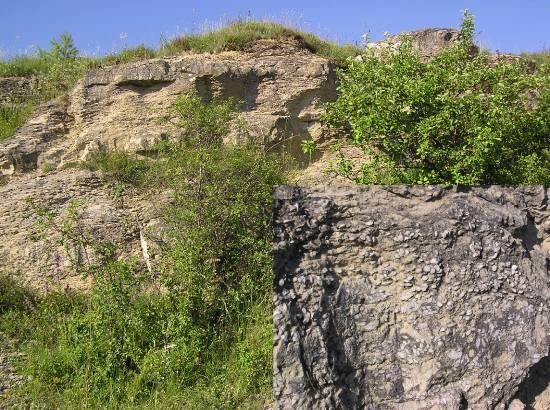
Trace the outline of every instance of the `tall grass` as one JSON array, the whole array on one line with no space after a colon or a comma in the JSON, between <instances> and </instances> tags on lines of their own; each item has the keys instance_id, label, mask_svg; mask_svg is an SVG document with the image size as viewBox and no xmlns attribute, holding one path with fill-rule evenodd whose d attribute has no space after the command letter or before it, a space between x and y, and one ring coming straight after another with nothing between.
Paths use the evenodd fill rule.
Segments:
<instances>
[{"instance_id":1,"label":"tall grass","mask_svg":"<svg viewBox=\"0 0 550 410\"><path fill-rule=\"evenodd\" d=\"M313 34L288 27L279 23L267 21L247 21L237 20L223 27L200 34L188 35L176 38L161 45L160 51L161 55L172 55L184 52L204 52L215 53L234 50L239 51L245 49L248 44L260 39L278 39L290 37L302 40L307 48L314 53L343 63L347 57L359 55L360 48L352 45L341 45L335 42L324 40Z\"/></svg>"},{"instance_id":2,"label":"tall grass","mask_svg":"<svg viewBox=\"0 0 550 410\"><path fill-rule=\"evenodd\" d=\"M546 64L550 64L550 49L545 49L545 50L538 52L536 52L522 53L521 56L527 59L534 61L536 65Z\"/></svg>"},{"instance_id":3,"label":"tall grass","mask_svg":"<svg viewBox=\"0 0 550 410\"><path fill-rule=\"evenodd\" d=\"M18 128L22 125L34 110L35 106L31 101L31 103L9 104L0 104L0 142L14 134Z\"/></svg>"},{"instance_id":4,"label":"tall grass","mask_svg":"<svg viewBox=\"0 0 550 410\"><path fill-rule=\"evenodd\" d=\"M106 65L126 63L138 60L175 55L185 52L201 53L206 52L215 53L232 50L242 50L251 42L261 39L278 39L286 37L293 37L303 40L307 48L314 53L343 62L347 57L359 54L360 48L353 45L341 45L332 41L324 40L312 33L306 32L291 28L279 23L267 21L250 21L236 20L218 28L199 34L186 35L163 41L157 49L150 48L144 45L128 48L116 53L110 53L102 57L84 56L77 59L84 67L94 67ZM0 77L21 76L39 76L48 72L52 61L48 56L39 52L34 54L18 56L8 60L0 60ZM75 60L66 59L64 63L69 64Z\"/></svg>"}]
</instances>

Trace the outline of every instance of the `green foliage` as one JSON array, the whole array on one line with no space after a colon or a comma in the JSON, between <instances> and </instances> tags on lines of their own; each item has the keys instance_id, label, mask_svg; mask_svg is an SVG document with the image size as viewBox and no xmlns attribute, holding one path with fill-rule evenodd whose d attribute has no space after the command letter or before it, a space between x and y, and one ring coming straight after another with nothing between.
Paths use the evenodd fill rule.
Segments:
<instances>
[{"instance_id":1,"label":"green foliage","mask_svg":"<svg viewBox=\"0 0 550 410\"><path fill-rule=\"evenodd\" d=\"M16 130L20 127L32 112L34 109L34 104L19 104L16 103L12 104L0 104L0 142L14 134Z\"/></svg>"},{"instance_id":2,"label":"green foliage","mask_svg":"<svg viewBox=\"0 0 550 410\"><path fill-rule=\"evenodd\" d=\"M89 65L89 60L77 58L78 52L70 34L65 33L60 36L59 40L52 39L50 51L39 49L35 55L19 56L7 61L0 61L0 76L35 76L36 78L30 93L23 101L14 101L7 104L0 104L0 140L8 138L25 122L39 104L66 93L82 75Z\"/></svg>"},{"instance_id":3,"label":"green foliage","mask_svg":"<svg viewBox=\"0 0 550 410\"><path fill-rule=\"evenodd\" d=\"M40 56L37 54L32 54L28 55L20 55L8 60L0 60L0 77L28 77L41 74L47 72L49 64L49 59L43 58L45 56Z\"/></svg>"},{"instance_id":4,"label":"green foliage","mask_svg":"<svg viewBox=\"0 0 550 410\"><path fill-rule=\"evenodd\" d=\"M78 56L78 51L74 44L73 38L71 34L67 32L60 35L59 40L53 38L50 43L51 45L50 55L56 59L74 59Z\"/></svg>"},{"instance_id":5,"label":"green foliage","mask_svg":"<svg viewBox=\"0 0 550 410\"><path fill-rule=\"evenodd\" d=\"M23 311L34 305L37 296L31 291L26 288L19 283L13 277L1 272L0 273L0 315L5 314L11 311Z\"/></svg>"},{"instance_id":6,"label":"green foliage","mask_svg":"<svg viewBox=\"0 0 550 410\"><path fill-rule=\"evenodd\" d=\"M312 155L315 151L316 150L315 141L311 140L306 140L302 141L301 146L302 152L307 155L308 155L308 159L309 163L311 163Z\"/></svg>"},{"instance_id":7,"label":"green foliage","mask_svg":"<svg viewBox=\"0 0 550 410\"><path fill-rule=\"evenodd\" d=\"M236 104L230 100L216 100L209 104L204 104L199 95L182 95L177 100L173 110L178 119L178 124L184 134L181 143L199 149L214 147L219 148L223 141L223 137L228 134L233 111L235 110Z\"/></svg>"},{"instance_id":8,"label":"green foliage","mask_svg":"<svg viewBox=\"0 0 550 410\"><path fill-rule=\"evenodd\" d=\"M326 119L330 125L349 128L353 142L363 148L367 159L361 165L343 156L339 164L344 174L360 183L375 184L409 183L418 184L522 184L527 183L550 184L550 66L542 65L532 74L528 62L488 64L486 54L474 56L471 52L474 31L473 18L467 13L463 22L461 41L428 62L422 61L409 42L405 41L396 51L386 49L377 54L371 50L365 50L361 62L354 62L339 74L339 97L335 103L329 104Z\"/></svg>"},{"instance_id":9,"label":"green foliage","mask_svg":"<svg viewBox=\"0 0 550 410\"><path fill-rule=\"evenodd\" d=\"M221 143L228 131L227 124L233 117L234 102L216 99L204 105L196 95L180 96L174 108L180 119L181 133L174 141L157 146L152 160L119 153L101 155L86 165L103 171L116 183L149 186L155 192L160 189L172 191L173 197L162 213L168 238L157 272L146 272L135 263L117 259L117 250L110 244L88 242L88 237L79 225L79 203L71 204L64 217L28 199L36 239L46 240L52 229L59 233L68 253L81 247L82 238L96 249L97 260L83 270L93 281L89 293L79 295L58 291L40 297L31 308L0 311L0 330L18 341L26 355L18 369L32 378L16 393L23 407L73 407L75 402L82 408L262 408L271 392L271 200L272 186L283 182L278 158L263 155L253 146L226 146ZM12 306L25 306L18 289L9 284L13 290L0 290L0 304Z\"/></svg>"}]
</instances>

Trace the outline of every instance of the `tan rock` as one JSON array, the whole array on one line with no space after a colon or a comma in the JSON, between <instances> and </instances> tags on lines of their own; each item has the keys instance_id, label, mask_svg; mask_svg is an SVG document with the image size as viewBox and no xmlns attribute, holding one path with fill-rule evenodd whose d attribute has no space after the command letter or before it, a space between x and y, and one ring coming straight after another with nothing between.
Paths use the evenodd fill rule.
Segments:
<instances>
[{"instance_id":1,"label":"tan rock","mask_svg":"<svg viewBox=\"0 0 550 410\"><path fill-rule=\"evenodd\" d=\"M145 152L160 140L177 137L177 131L170 109L178 95L195 91L207 101L214 96L231 97L241 102L242 117L249 125L251 135L268 146L281 145L283 141L292 141L286 145L293 155L300 155L299 142L306 138L322 139L325 131L320 122L322 104L336 97L334 67L333 63L308 51L293 40L283 41L262 40L250 46L246 53L228 52L215 55L206 54L181 56L101 68L89 71L67 98L46 104L8 141L0 142L0 162L3 175L33 170L46 163L60 166L65 163L89 157L94 151L119 149L134 152Z\"/></svg>"}]
</instances>

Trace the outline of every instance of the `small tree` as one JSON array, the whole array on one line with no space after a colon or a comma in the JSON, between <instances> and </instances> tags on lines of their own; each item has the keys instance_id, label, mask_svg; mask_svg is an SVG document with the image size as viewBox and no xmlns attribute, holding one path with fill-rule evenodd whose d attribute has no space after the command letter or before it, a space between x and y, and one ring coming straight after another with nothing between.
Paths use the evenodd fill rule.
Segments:
<instances>
[{"instance_id":1,"label":"small tree","mask_svg":"<svg viewBox=\"0 0 550 410\"><path fill-rule=\"evenodd\" d=\"M316 148L315 143L316 142L311 139L307 140L302 141L301 146L302 152L307 155L308 155L308 165L311 164L312 158L313 153L314 153Z\"/></svg>"},{"instance_id":2,"label":"small tree","mask_svg":"<svg viewBox=\"0 0 550 410\"><path fill-rule=\"evenodd\" d=\"M465 184L520 184L529 183L550 184L550 66L542 65L533 73L527 61L491 63L487 54L472 55L474 28L472 15L465 13L460 40L431 61L423 62L410 42L405 40L396 50L387 49L375 52L366 48L361 61L352 61L348 68L339 72L339 98L328 106L326 119L329 125L349 128L353 142L363 148L366 159L362 162L342 156L347 176L363 184L419 183L423 184L446 183Z\"/></svg>"},{"instance_id":3,"label":"small tree","mask_svg":"<svg viewBox=\"0 0 550 410\"><path fill-rule=\"evenodd\" d=\"M60 35L59 40L53 39L50 41L51 47L50 53L52 57L60 59L75 59L78 54L78 50L74 44L74 40L71 34L65 31L64 33Z\"/></svg>"}]
</instances>

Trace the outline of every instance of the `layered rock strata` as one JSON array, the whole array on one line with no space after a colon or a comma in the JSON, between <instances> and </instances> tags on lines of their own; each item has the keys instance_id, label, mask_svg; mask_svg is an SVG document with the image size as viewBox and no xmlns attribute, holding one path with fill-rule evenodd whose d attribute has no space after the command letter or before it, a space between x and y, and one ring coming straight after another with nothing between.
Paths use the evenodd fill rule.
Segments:
<instances>
[{"instance_id":1,"label":"layered rock strata","mask_svg":"<svg viewBox=\"0 0 550 410\"><path fill-rule=\"evenodd\" d=\"M117 149L144 154L158 142L176 136L178 132L171 108L179 95L194 92L199 94L206 102L214 96L234 98L240 104L241 116L251 137L274 149L284 149L294 154L300 153L300 140L307 139L321 140L327 134L320 121L324 103L337 97L333 62L309 52L295 39L277 41L269 40L256 41L244 52L226 52L218 54L193 54L106 67L89 71L67 97L46 104L10 139L0 143L0 170L5 176L36 169L45 165L59 167L66 163L85 159L97 152ZM243 135L234 135L234 139L239 140Z\"/></svg>"}]
</instances>

